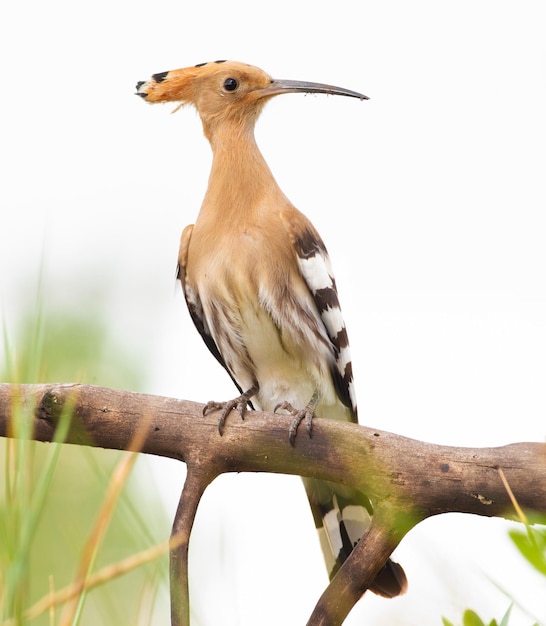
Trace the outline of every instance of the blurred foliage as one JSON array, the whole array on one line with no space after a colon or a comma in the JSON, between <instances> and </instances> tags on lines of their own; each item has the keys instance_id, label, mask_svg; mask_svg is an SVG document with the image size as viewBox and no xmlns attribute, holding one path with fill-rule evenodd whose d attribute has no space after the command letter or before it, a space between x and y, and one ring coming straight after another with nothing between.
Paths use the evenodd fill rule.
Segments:
<instances>
[{"instance_id":1,"label":"blurred foliage","mask_svg":"<svg viewBox=\"0 0 546 626\"><path fill-rule=\"evenodd\" d=\"M53 311L43 312L43 307L39 302L34 309L25 313L18 325L16 341L12 349L6 332L5 342L9 360L5 367L7 371L1 373L2 379L20 383L77 382L129 389L137 391L143 387L145 376L142 360L136 359L126 346L121 346L112 333L108 331L108 324L98 302L90 306L82 303L82 308L70 311Z\"/></svg>"},{"instance_id":2,"label":"blurred foliage","mask_svg":"<svg viewBox=\"0 0 546 626\"><path fill-rule=\"evenodd\" d=\"M58 590L73 580L85 542L97 516L113 469L123 452L68 445L46 444L28 441L0 439L0 464L6 476L0 486L0 616L17 618L17 624L23 624L22 611L52 590ZM47 310L39 297L38 302L23 315L14 334L4 327L5 365L1 381L22 383L77 382L135 390L142 389L145 377L144 360L139 360L110 333L100 303L60 312ZM168 538L170 526L150 477L147 458L140 458L120 500L96 559L95 569L121 559ZM89 592L77 622L82 625L152 624L157 596L163 594L163 610L168 609L166 589L168 574L168 557L164 557ZM31 622L39 626L55 623L62 610L57 609L56 616L44 615Z\"/></svg>"},{"instance_id":3,"label":"blurred foliage","mask_svg":"<svg viewBox=\"0 0 546 626\"><path fill-rule=\"evenodd\" d=\"M494 619L489 622L485 622L473 611L469 609L464 612L463 617L462 626L507 626L510 613L512 607L509 607L506 613L502 619L500 623ZM454 624L445 618L443 618L443 626L454 626Z\"/></svg>"},{"instance_id":4,"label":"blurred foliage","mask_svg":"<svg viewBox=\"0 0 546 626\"><path fill-rule=\"evenodd\" d=\"M525 530L513 529L509 531L509 535L519 551L524 557L537 571L546 577L546 526L534 527L527 524Z\"/></svg>"},{"instance_id":5,"label":"blurred foliage","mask_svg":"<svg viewBox=\"0 0 546 626\"><path fill-rule=\"evenodd\" d=\"M509 530L509 535L518 550L525 559L541 574L546 577L546 526L532 526L528 523L524 523L523 529L516 528ZM463 617L462 626L509 626L509 619L513 604L512 603L499 623L494 619L488 623L483 621L475 612L469 609L464 612ZM443 626L456 626L444 617L443 619ZM531 626L540 626L539 622L535 622ZM540 517L542 522L543 516Z\"/></svg>"}]
</instances>

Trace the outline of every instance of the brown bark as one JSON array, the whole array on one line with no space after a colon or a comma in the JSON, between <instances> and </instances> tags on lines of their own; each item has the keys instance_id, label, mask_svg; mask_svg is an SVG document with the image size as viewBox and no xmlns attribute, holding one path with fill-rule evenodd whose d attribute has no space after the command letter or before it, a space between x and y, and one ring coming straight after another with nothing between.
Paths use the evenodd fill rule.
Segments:
<instances>
[{"instance_id":1,"label":"brown bark","mask_svg":"<svg viewBox=\"0 0 546 626\"><path fill-rule=\"evenodd\" d=\"M467 448L443 446L418 441L359 425L316 419L311 440L302 429L293 447L287 442L291 416L253 412L248 413L244 422L235 414L229 415L223 436L219 436L215 413L202 417L203 405L187 401L78 384L18 385L0 384L0 435L9 437L13 430L10 425L11 409L18 398L33 411L33 439L51 442L64 405L73 405L73 416L66 443L127 450L139 425L147 421L148 434L140 451L181 460L188 465L188 476L172 531L182 533L185 539L171 554L173 625L181 626L189 623L187 588L187 544L199 498L208 484L220 473L248 471L305 475L350 485L367 493L374 505L374 521L369 533L362 539L321 598L309 622L314 625L340 624L408 530L427 517L444 512L458 512L515 518L514 508L500 476L500 468L520 506L527 511L546 512L546 443L517 443L495 448Z\"/></svg>"}]
</instances>

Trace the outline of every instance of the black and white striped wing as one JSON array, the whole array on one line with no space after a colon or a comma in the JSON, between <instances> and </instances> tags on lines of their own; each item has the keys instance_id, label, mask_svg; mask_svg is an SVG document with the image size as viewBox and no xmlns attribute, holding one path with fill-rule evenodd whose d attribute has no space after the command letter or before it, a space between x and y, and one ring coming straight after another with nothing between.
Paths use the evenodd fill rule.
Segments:
<instances>
[{"instance_id":1,"label":"black and white striped wing","mask_svg":"<svg viewBox=\"0 0 546 626\"><path fill-rule=\"evenodd\" d=\"M293 242L297 255L299 268L318 310L320 317L332 346L334 360L330 370L336 391L342 403L351 410L355 423L357 419L357 408L348 337L342 314L330 260L324 243L314 229L308 228L301 233L293 235Z\"/></svg>"}]
</instances>

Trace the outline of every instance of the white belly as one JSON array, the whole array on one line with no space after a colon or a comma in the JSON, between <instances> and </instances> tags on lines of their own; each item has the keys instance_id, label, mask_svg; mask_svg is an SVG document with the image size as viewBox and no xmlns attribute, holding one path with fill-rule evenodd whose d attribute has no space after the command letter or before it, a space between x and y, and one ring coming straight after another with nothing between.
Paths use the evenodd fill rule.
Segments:
<instances>
[{"instance_id":1,"label":"white belly","mask_svg":"<svg viewBox=\"0 0 546 626\"><path fill-rule=\"evenodd\" d=\"M210 332L228 369L244 392L257 383L260 391L251 399L255 407L267 411L273 411L278 404L287 401L296 409L303 409L317 390L320 398L316 410L316 416L351 421L351 413L338 399L330 371L335 365L334 349L307 287L299 275L291 275L289 288L282 289L282 285L288 276L274 274L271 280L264 279L269 274L259 265L249 268L238 267L236 262L228 264L217 260L213 263L209 261L207 268L207 280L199 286L199 297ZM268 284L274 285L270 290Z\"/></svg>"},{"instance_id":2,"label":"white belly","mask_svg":"<svg viewBox=\"0 0 546 626\"><path fill-rule=\"evenodd\" d=\"M240 309L242 324L242 339L253 366L253 374L259 385L259 391L253 400L256 407L266 411L273 411L275 407L283 401L287 401L297 409L304 409L318 388L320 399L316 412L318 417L332 417L340 419L348 419L335 391L331 378L329 367L331 355L322 342L317 341L312 344L303 330L285 327L281 332L265 309L248 306ZM233 372L237 381L249 373L241 370Z\"/></svg>"}]
</instances>

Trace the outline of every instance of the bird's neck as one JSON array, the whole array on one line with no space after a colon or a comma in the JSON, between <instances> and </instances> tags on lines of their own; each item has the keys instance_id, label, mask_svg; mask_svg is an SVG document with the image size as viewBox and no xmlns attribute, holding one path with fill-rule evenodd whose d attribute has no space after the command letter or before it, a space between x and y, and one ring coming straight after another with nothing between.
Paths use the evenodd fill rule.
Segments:
<instances>
[{"instance_id":1,"label":"bird's neck","mask_svg":"<svg viewBox=\"0 0 546 626\"><path fill-rule=\"evenodd\" d=\"M201 211L200 217L213 216L218 219L220 212L223 220L236 222L252 220L252 214L261 211L268 199L282 194L270 170L255 141L253 128L232 124L218 129L209 139L213 152L213 158L208 187Z\"/></svg>"}]
</instances>

